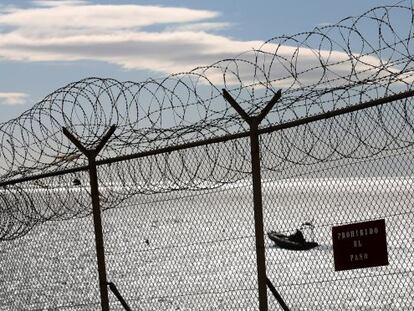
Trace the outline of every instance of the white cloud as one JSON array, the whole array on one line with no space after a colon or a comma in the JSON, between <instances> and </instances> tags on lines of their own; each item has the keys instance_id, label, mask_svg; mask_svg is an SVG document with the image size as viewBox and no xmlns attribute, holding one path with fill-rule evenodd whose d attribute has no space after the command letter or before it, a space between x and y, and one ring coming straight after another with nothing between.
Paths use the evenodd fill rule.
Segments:
<instances>
[{"instance_id":1,"label":"white cloud","mask_svg":"<svg viewBox=\"0 0 414 311\"><path fill-rule=\"evenodd\" d=\"M24 93L12 92L0 92L0 105L20 105L25 103L28 96L28 95Z\"/></svg>"},{"instance_id":2,"label":"white cloud","mask_svg":"<svg viewBox=\"0 0 414 311\"><path fill-rule=\"evenodd\" d=\"M0 57L11 60L24 61L62 61L95 60L117 64L128 69L145 69L168 73L190 70L196 66L205 65L224 57L229 57L261 45L261 41L239 41L208 33L208 31L229 27L229 23L203 22L216 17L220 14L212 11L170 7L131 5L110 5L92 4L81 1L35 1L36 7L15 9L0 15L0 26L7 26L13 29L3 33L0 39ZM149 31L146 27L160 25L165 28L157 31Z\"/></svg>"},{"instance_id":3,"label":"white cloud","mask_svg":"<svg viewBox=\"0 0 414 311\"><path fill-rule=\"evenodd\" d=\"M250 51L261 46L262 41L242 41L211 33L215 30L230 26L230 24L211 20L219 16L219 12L184 8L136 5L112 5L94 4L77 0L56 1L46 0L34 1L35 7L4 10L0 15L0 26L7 26L0 37L0 58L18 61L69 61L88 60L101 61L118 65L128 69L143 69L166 73L187 71L199 66L207 65L221 59L231 58L245 51ZM307 48L302 48L298 51L293 47L269 43L262 48L270 54L262 59L264 67L269 66L270 56L277 50L279 57L268 71L272 79L281 79L278 83L279 87L288 87L297 82L291 72L293 63L296 71L308 71L300 77L302 82L318 78L323 74L320 66L321 60L333 64L331 76L343 76L356 69L363 71L367 74L377 70L380 62L376 57L366 56L362 59L350 61L347 53L336 51L322 51L316 52ZM239 64L239 75L247 82L250 78L254 69L246 62ZM208 73L213 81L222 81L222 72L212 70ZM241 56L250 61L255 61L255 54L250 52ZM150 26L157 26L155 30L151 30ZM233 81L228 77L227 82Z\"/></svg>"},{"instance_id":4,"label":"white cloud","mask_svg":"<svg viewBox=\"0 0 414 311\"><path fill-rule=\"evenodd\" d=\"M37 6L51 7L62 6L68 6L75 5L86 4L87 2L88 1L80 0L34 0L33 3L34 4Z\"/></svg>"},{"instance_id":5,"label":"white cloud","mask_svg":"<svg viewBox=\"0 0 414 311\"><path fill-rule=\"evenodd\" d=\"M206 33L190 32L153 32L123 32L115 36L106 34L90 36L86 35L81 35L58 38L34 38L22 36L15 34L6 34L0 37L0 55L8 59L22 61L60 61L97 60L114 63L129 69L144 69L165 72L176 72L190 70L199 65L209 64L222 58L231 57L261 44L261 42L255 41L246 42L231 40L224 37Z\"/></svg>"},{"instance_id":6,"label":"white cloud","mask_svg":"<svg viewBox=\"0 0 414 311\"><path fill-rule=\"evenodd\" d=\"M220 30L230 28L232 24L231 23L223 22L206 22L204 23L191 23L183 25L173 26L168 27L167 26L166 31L190 31L197 32L202 31L200 32L213 31Z\"/></svg>"},{"instance_id":7,"label":"white cloud","mask_svg":"<svg viewBox=\"0 0 414 311\"><path fill-rule=\"evenodd\" d=\"M136 5L112 5L90 4L85 2L71 1L47 1L47 3L57 3L52 5L39 7L33 7L10 10L5 14L0 14L0 24L16 27L15 31L21 34L34 36L39 35L48 35L56 33L60 35L74 35L82 33L88 33L92 31L96 33L130 30L152 25L161 24L193 22L213 18L218 16L218 12L203 10L196 10L183 8L152 6Z\"/></svg>"}]
</instances>

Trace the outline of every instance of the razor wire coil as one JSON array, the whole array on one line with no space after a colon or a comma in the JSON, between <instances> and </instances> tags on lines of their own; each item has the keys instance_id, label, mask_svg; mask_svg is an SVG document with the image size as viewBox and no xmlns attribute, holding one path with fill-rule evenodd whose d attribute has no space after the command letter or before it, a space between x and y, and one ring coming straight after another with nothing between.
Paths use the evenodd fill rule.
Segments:
<instances>
[{"instance_id":1,"label":"razor wire coil","mask_svg":"<svg viewBox=\"0 0 414 311\"><path fill-rule=\"evenodd\" d=\"M90 214L87 171L51 176L63 170L86 166L87 160L63 135L62 126L68 129L89 148L95 146L106 131L114 123L117 127L116 132L105 147L98 160L115 158L119 156L180 145L248 131L247 125L223 99L221 89L225 88L250 115L255 115L278 89L282 89L282 97L262 123L262 128L332 111L376 99L386 97L413 89L414 75L414 33L413 8L407 4L375 8L358 17L344 19L337 24L316 28L312 31L289 36L274 37L258 48L241 54L235 58L222 60L208 66L203 66L186 73L174 74L162 79L151 79L141 82L121 82L113 79L89 78L69 84L50 94L19 117L0 125L0 181L3 186L0 190L0 240L17 239L39 223L81 217ZM395 102L391 105L384 105L282 131L261 135L261 146L264 160L263 171L279 171L291 165L309 165L346 158L360 160L412 146L414 142L413 108L410 97ZM209 144L100 166L102 208L114 208L133 195L160 193L186 189L195 190L214 188L246 179L250 172L250 164L248 140L241 138L218 144ZM9 183L15 179L49 173L51 177L14 184ZM376 28L375 39L369 32ZM81 184L74 184L76 178Z\"/></svg>"}]
</instances>

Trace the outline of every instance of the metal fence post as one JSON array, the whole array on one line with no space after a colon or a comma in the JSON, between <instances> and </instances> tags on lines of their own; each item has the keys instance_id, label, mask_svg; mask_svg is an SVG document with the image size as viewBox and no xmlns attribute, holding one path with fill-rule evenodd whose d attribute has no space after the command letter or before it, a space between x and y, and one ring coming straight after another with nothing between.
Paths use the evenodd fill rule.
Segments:
<instances>
[{"instance_id":1,"label":"metal fence post","mask_svg":"<svg viewBox=\"0 0 414 311\"><path fill-rule=\"evenodd\" d=\"M281 96L281 91L279 90L260 113L256 116L249 116L224 88L223 91L223 96L230 104L250 126L250 134L251 156L252 171L253 193L254 212L255 222L256 254L258 279L259 303L259 311L268 311L266 276L266 263L264 243L263 214L262 198L261 177L260 148L258 127L261 122L266 116Z\"/></svg>"},{"instance_id":2,"label":"metal fence post","mask_svg":"<svg viewBox=\"0 0 414 311\"><path fill-rule=\"evenodd\" d=\"M116 127L113 125L101 140L95 149L88 149L83 146L79 140L75 137L65 128L63 128L63 133L81 152L87 156L88 160L88 167L90 179L90 183L92 203L93 211L94 229L96 246L100 293L102 311L109 311L109 302L107 284L104 247L102 228L102 223L100 205L98 183L96 164L96 157L102 149L110 137L114 132Z\"/></svg>"},{"instance_id":3,"label":"metal fence post","mask_svg":"<svg viewBox=\"0 0 414 311\"><path fill-rule=\"evenodd\" d=\"M258 280L259 300L259 311L268 311L267 298L266 275L266 264L264 244L263 214L262 201L261 176L260 149L258 133L258 124L251 124L250 127L251 160L252 168L253 195L255 226L256 248Z\"/></svg>"}]
</instances>

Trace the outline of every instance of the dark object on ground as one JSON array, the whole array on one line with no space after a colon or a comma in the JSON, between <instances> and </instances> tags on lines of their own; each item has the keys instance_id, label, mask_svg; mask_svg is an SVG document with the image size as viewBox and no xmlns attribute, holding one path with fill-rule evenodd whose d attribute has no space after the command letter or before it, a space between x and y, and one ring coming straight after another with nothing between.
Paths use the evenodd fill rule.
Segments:
<instances>
[{"instance_id":1,"label":"dark object on ground","mask_svg":"<svg viewBox=\"0 0 414 311\"><path fill-rule=\"evenodd\" d=\"M320 244L313 241L306 241L301 230L297 229L295 233L290 235L286 235L275 231L268 232L268 236L278 247L291 250L308 250L314 248ZM309 228L313 231L314 226L310 223L303 223L300 229ZM314 234L312 238L314 240Z\"/></svg>"},{"instance_id":2,"label":"dark object on ground","mask_svg":"<svg viewBox=\"0 0 414 311\"><path fill-rule=\"evenodd\" d=\"M268 232L268 236L278 247L291 250L308 250L313 248L319 245L318 243L314 242L307 242L303 237L303 233L302 235L301 231L297 230L295 234L289 235L284 235L284 234L273 231Z\"/></svg>"},{"instance_id":3,"label":"dark object on ground","mask_svg":"<svg viewBox=\"0 0 414 311\"><path fill-rule=\"evenodd\" d=\"M80 186L81 185L81 181L79 179L75 178L73 181L73 185L76 186Z\"/></svg>"}]
</instances>

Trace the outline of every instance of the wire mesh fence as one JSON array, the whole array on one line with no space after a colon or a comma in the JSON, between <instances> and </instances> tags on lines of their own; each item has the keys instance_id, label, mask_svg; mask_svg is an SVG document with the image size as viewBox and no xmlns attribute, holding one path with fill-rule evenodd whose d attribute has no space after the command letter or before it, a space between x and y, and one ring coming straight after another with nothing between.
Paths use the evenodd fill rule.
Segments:
<instances>
[{"instance_id":1,"label":"wire mesh fence","mask_svg":"<svg viewBox=\"0 0 414 311\"><path fill-rule=\"evenodd\" d=\"M409 99L363 110L357 113L344 115L261 135L262 163L266 173L262 176L265 232L275 231L290 234L307 222L315 227L302 230L306 240L315 240L320 246L308 251L294 251L278 248L266 237L267 274L291 310L351 310L356 309L409 310L414 300L412 292L414 264L413 247L412 173L413 162L410 138L412 129L405 124L410 114ZM252 187L249 170L249 138L237 139L237 148L230 142L218 143L154 156L128 160L129 175L120 173L119 164L101 165L98 170L102 205L104 209L103 224L108 280L114 283L133 310L258 310L257 281ZM30 192L31 207L41 215L43 219L32 219L33 229L21 238L2 243L1 268L3 285L1 295L4 310L19 309L35 310L52 309L85 310L100 309L99 301L93 228L91 215L87 172L78 172L49 178L43 181L28 181L3 190L3 195L13 196L13 200L23 200L22 189ZM333 264L331 226L380 218L386 219L389 265L375 268L335 272ZM223 178L221 170L215 170L199 159L216 152L223 167L230 167L230 162L237 163L238 171ZM202 189L192 184L191 165L201 180L216 174L217 185L207 181ZM123 310L119 302L112 294L110 300L111 310ZM279 310L278 302L270 295L269 310ZM144 182L158 188L155 194L142 188ZM307 150L308 135L319 141ZM369 124L379 116L383 126L373 127ZM335 129L338 137L326 136L326 128ZM360 137L368 137L373 144L361 143ZM125 191L136 194L124 200ZM394 113L399 108L406 111L405 115ZM117 185L113 185L114 175L119 176ZM175 180L164 175L181 176ZM39 226L37 221L51 220ZM183 172L183 163L188 166Z\"/></svg>"},{"instance_id":2,"label":"wire mesh fence","mask_svg":"<svg viewBox=\"0 0 414 311\"><path fill-rule=\"evenodd\" d=\"M108 278L125 292L125 300L129 302L132 309L152 310L173 309L187 310L208 309L257 309L256 294L256 285L253 213L250 192L246 189L233 188L233 183L223 187L209 183L206 190L186 189L152 195L142 194L133 197L123 203L122 207L109 210L104 216L105 241L108 267ZM199 149L207 149L203 146L194 149L169 153L169 171L181 171L183 158L179 153L186 157L186 165L197 167L199 177L217 174L209 169L209 165L203 167L192 162L198 161L195 154L203 154ZM130 166L141 167L145 159L131 160ZM183 184L190 180L190 176L182 176L176 181ZM213 152L217 148L226 148L225 143L207 148ZM157 174L154 168L150 175L152 179L157 180ZM155 182L156 187L163 186ZM124 181L129 184L129 178ZM173 185L163 185L168 188ZM249 143L245 138L244 144Z\"/></svg>"},{"instance_id":3,"label":"wire mesh fence","mask_svg":"<svg viewBox=\"0 0 414 311\"><path fill-rule=\"evenodd\" d=\"M131 310L263 310L260 273L264 272L290 310L409 310L414 303L413 288L413 158L412 57L409 52L412 46L413 10L409 5L376 8L357 18L344 20L337 24L294 36L274 38L255 51L180 75L138 83L92 78L73 83L51 94L21 117L1 125L0 254L0 310L100 310L101 305L97 259L101 250L96 243L96 210L90 206L93 188L90 184L91 155L110 125L116 124L115 133L96 157L105 262L106 281L115 286ZM335 272L332 243L332 226L385 218L389 265L365 269ZM268 233L275 232L288 236L301 229L305 242L315 242L311 250L294 251L275 246ZM262 207L252 195L258 191L252 180L254 156L260 156L263 218L257 213ZM379 41L369 45L358 27L364 23L372 23L381 30ZM410 17L406 29L393 28L391 22L396 10ZM261 152L251 152L251 141L262 110L267 112L257 131ZM269 310L283 309L282 304L269 291L266 301ZM123 310L120 299L109 291L109 310ZM62 125L87 149L79 150L63 134ZM281 46L293 41L297 46L288 59ZM280 86L285 87L275 106L264 105L275 97ZM257 219L264 221L264 234L257 234ZM312 60L304 54L316 43ZM257 260L264 250L265 267ZM359 46L360 53L350 52Z\"/></svg>"},{"instance_id":4,"label":"wire mesh fence","mask_svg":"<svg viewBox=\"0 0 414 311\"><path fill-rule=\"evenodd\" d=\"M338 116L330 122L324 121L291 129L284 133L270 134L262 138L271 141L285 139L296 142L295 147L284 153L284 160L280 162L278 157L264 155L263 165L275 169L264 180L264 191L265 227L267 232L274 230L290 235L301 228L306 240L318 242L319 246L306 252L294 251L277 248L271 240L266 241L267 274L292 310L411 310L413 302L413 295L410 289L413 285L413 211L412 178L413 148L406 138L410 136L411 129L401 125L401 116L394 113L400 103L394 102L385 106L366 109L362 113L363 119L358 114ZM332 242L332 226L367 221L385 218L386 225L389 265L380 267L335 272ZM334 138L326 134L327 123L334 123L338 137ZM375 115L381 117L383 127L376 126L374 131L370 125ZM312 135L319 142L308 149L308 135ZM369 137L371 145L365 139L361 142L360 137ZM302 140L293 138L303 135L307 138ZM340 124L347 130L339 131ZM274 153L281 154L278 148ZM313 226L302 226L307 223Z\"/></svg>"}]
</instances>

